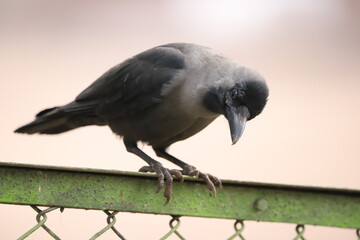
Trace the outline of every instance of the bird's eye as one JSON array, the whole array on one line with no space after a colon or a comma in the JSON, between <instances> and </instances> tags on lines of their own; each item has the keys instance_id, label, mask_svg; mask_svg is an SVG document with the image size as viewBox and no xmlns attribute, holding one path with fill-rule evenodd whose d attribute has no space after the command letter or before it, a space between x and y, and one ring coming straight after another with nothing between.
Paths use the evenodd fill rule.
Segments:
<instances>
[{"instance_id":1,"label":"bird's eye","mask_svg":"<svg viewBox=\"0 0 360 240\"><path fill-rule=\"evenodd\" d=\"M231 90L230 94L231 98L236 99L238 94L236 89L232 89L234 90Z\"/></svg>"}]
</instances>

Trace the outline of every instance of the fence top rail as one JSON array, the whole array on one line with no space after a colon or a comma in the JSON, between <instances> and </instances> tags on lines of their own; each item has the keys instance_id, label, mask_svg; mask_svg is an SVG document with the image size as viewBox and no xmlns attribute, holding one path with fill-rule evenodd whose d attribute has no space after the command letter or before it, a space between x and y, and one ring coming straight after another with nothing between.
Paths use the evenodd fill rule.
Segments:
<instances>
[{"instance_id":1,"label":"fence top rail","mask_svg":"<svg viewBox=\"0 0 360 240\"><path fill-rule=\"evenodd\" d=\"M86 168L74 167L62 166L42 165L30 164L11 162L0 162L0 168L5 167L24 168L28 168L40 170L55 170L69 172L97 173L100 174L117 175L129 177L145 178L158 179L155 175L151 173L147 173L128 171L112 169L106 169ZM227 179L221 179L222 183L226 185L234 185L243 186L258 187L267 188L292 190L296 191L297 190L301 191L303 190L311 192L333 193L337 194L348 195L360 196L360 189L340 188L316 186L294 185L279 183L251 182L253 181L243 181ZM196 178L184 176L187 180L185 181L202 182L202 180Z\"/></svg>"},{"instance_id":2,"label":"fence top rail","mask_svg":"<svg viewBox=\"0 0 360 240\"><path fill-rule=\"evenodd\" d=\"M223 180L223 188L218 190L217 197L212 197L202 181L191 177L186 177L184 183L174 181L173 197L169 204L164 206L165 200L161 194L155 194L157 178L152 174L113 170L51 166L35 165L16 163L0 162L0 203L66 207L73 208L95 209L173 215L205 217L295 223L351 228L360 228L360 189L323 188L323 187L249 182L230 180Z\"/></svg>"}]
</instances>

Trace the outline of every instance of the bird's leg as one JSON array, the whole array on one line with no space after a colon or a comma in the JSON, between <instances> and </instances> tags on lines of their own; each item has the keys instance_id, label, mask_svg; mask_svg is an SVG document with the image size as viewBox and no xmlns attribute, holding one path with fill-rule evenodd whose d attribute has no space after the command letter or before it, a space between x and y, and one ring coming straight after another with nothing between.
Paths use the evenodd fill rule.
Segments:
<instances>
[{"instance_id":1,"label":"bird's leg","mask_svg":"<svg viewBox=\"0 0 360 240\"><path fill-rule=\"evenodd\" d=\"M161 163L155 160L150 157L137 147L137 146L136 142L128 142L124 141L127 151L132 153L138 156L148 163L150 165L148 166L143 167L138 171L143 172L155 172L158 177L157 194L163 187L165 183L165 187L164 196L165 196L167 200L165 204L166 205L170 200L170 198L172 194L172 187L173 179L172 175L173 175L179 178L183 181L182 179L183 179L181 172L178 170L170 170L163 167Z\"/></svg>"},{"instance_id":2,"label":"bird's leg","mask_svg":"<svg viewBox=\"0 0 360 240\"><path fill-rule=\"evenodd\" d=\"M180 160L166 152L165 148L157 148L153 148L158 157L159 156L166 159L170 161L183 169L182 174L185 175L191 176L203 179L207 185L210 191L212 192L213 196L216 196L216 190L215 185L218 185L221 189L222 185L221 180L216 177L212 175L207 173L203 173L197 170L195 167L188 164Z\"/></svg>"}]
</instances>

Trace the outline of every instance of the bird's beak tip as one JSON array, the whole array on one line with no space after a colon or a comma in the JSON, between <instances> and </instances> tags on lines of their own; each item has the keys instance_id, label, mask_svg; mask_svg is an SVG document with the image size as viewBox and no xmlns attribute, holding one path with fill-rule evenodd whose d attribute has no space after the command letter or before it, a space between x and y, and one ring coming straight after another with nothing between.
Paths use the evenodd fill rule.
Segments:
<instances>
[{"instance_id":1,"label":"bird's beak tip","mask_svg":"<svg viewBox=\"0 0 360 240\"><path fill-rule=\"evenodd\" d=\"M244 130L249 113L247 108L246 107L242 107L241 109L240 107L240 111L238 111L234 108L229 108L227 111L227 117L230 127L231 137L232 141L232 145L235 145L242 135Z\"/></svg>"},{"instance_id":2,"label":"bird's beak tip","mask_svg":"<svg viewBox=\"0 0 360 240\"><path fill-rule=\"evenodd\" d=\"M240 137L235 138L237 137L232 137L232 145L235 145L238 141Z\"/></svg>"}]
</instances>

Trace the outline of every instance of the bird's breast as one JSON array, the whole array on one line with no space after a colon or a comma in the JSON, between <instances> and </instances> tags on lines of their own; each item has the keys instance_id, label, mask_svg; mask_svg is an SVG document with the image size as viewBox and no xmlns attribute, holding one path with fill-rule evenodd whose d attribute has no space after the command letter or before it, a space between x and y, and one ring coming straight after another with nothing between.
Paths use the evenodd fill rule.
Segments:
<instances>
[{"instance_id":1,"label":"bird's breast","mask_svg":"<svg viewBox=\"0 0 360 240\"><path fill-rule=\"evenodd\" d=\"M188 110L179 99L172 95L172 98L165 98L160 102L155 104L148 108L130 115L113 119L109 121L109 125L113 132L123 137L137 141L142 141L154 145L170 144L177 141L185 139L199 132L216 118L216 116L211 118L205 118L199 117L197 112Z\"/></svg>"}]
</instances>

